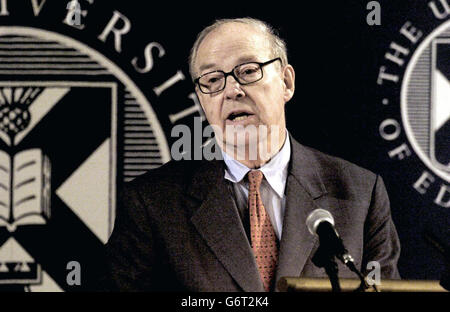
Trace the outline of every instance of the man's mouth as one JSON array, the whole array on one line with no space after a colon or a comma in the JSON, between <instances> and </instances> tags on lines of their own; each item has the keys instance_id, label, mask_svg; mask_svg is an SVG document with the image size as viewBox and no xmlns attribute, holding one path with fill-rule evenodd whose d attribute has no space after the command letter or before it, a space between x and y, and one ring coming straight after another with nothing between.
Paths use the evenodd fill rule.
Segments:
<instances>
[{"instance_id":1,"label":"man's mouth","mask_svg":"<svg viewBox=\"0 0 450 312\"><path fill-rule=\"evenodd\" d=\"M233 112L228 116L227 120L234 121L234 122L241 121L245 120L251 116L253 116L253 114L246 112Z\"/></svg>"}]
</instances>

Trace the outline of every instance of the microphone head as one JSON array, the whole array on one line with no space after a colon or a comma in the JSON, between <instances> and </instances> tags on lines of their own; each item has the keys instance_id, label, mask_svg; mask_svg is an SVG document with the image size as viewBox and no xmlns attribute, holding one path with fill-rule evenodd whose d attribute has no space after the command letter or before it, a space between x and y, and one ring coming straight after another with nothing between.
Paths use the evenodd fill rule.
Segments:
<instances>
[{"instance_id":1,"label":"microphone head","mask_svg":"<svg viewBox=\"0 0 450 312\"><path fill-rule=\"evenodd\" d=\"M320 223L325 221L328 222L334 226L334 219L330 212L324 209L318 208L320 209L316 209L310 213L306 220L306 224L311 234L316 235L317 235L317 228Z\"/></svg>"}]
</instances>

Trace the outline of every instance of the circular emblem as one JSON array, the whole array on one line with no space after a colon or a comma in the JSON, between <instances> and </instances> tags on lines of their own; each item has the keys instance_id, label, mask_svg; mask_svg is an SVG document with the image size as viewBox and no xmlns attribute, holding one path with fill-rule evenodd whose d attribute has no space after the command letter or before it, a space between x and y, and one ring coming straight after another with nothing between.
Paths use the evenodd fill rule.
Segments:
<instances>
[{"instance_id":1,"label":"circular emblem","mask_svg":"<svg viewBox=\"0 0 450 312\"><path fill-rule=\"evenodd\" d=\"M119 190L124 183L170 160L170 127L199 113L200 106L183 69L170 67L173 61L165 57L166 51L162 43L152 41L153 32L144 37L132 28L133 20L112 7L89 0L81 1L72 0L58 2L52 6L46 1L30 1L31 10L21 10L22 4L17 1L0 1L0 13L3 23L0 27L0 288L34 291L63 291L73 289L94 290L104 269L101 262L102 250L113 230Z\"/></svg>"},{"instance_id":2,"label":"circular emblem","mask_svg":"<svg viewBox=\"0 0 450 312\"><path fill-rule=\"evenodd\" d=\"M447 21L433 31L419 46L413 55L406 69L401 90L401 111L403 123L407 137L414 151L426 166L435 174L444 180L450 183L450 61L450 21Z\"/></svg>"},{"instance_id":3,"label":"circular emblem","mask_svg":"<svg viewBox=\"0 0 450 312\"><path fill-rule=\"evenodd\" d=\"M379 68L377 80L378 91L381 95L379 103L383 111L383 119L379 125L379 135L390 145L387 155L390 159L400 161L406 170L398 172L401 176L401 182L409 181L410 186L427 201L423 205L431 204L446 208L450 207L450 97L450 22L446 20L450 15L450 11L445 10L435 2L429 2L424 8L428 18L426 23L413 22L409 20L402 23L397 29L397 35L393 37L385 51L382 63Z\"/></svg>"}]
</instances>

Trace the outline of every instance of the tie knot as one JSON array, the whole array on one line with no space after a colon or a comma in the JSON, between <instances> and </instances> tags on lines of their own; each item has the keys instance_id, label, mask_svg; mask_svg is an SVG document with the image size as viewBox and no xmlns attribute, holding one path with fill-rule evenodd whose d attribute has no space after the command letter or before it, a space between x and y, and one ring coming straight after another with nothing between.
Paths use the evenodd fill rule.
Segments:
<instances>
[{"instance_id":1,"label":"tie knot","mask_svg":"<svg viewBox=\"0 0 450 312\"><path fill-rule=\"evenodd\" d=\"M260 186L263 178L263 174L261 171L257 170L251 170L248 174L248 179L251 186L253 186L252 185L256 187L256 189L259 189Z\"/></svg>"}]
</instances>

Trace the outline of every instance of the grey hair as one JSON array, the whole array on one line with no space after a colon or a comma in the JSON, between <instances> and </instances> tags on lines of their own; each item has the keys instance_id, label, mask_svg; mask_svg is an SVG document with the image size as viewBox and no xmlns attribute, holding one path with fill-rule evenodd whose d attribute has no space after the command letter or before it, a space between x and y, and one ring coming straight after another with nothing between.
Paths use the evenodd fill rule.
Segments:
<instances>
[{"instance_id":1,"label":"grey hair","mask_svg":"<svg viewBox=\"0 0 450 312\"><path fill-rule=\"evenodd\" d=\"M228 23L243 23L254 27L259 30L268 37L271 50L272 50L272 57L280 57L283 65L288 64L286 43L279 36L276 31L272 26L265 22L254 18L246 17L244 18L222 19L217 20L212 24L205 28L198 34L193 46L190 52L189 59L189 70L191 77L193 80L196 78L196 74L194 68L198 50L199 47L204 38L210 33L221 26Z\"/></svg>"}]
</instances>

